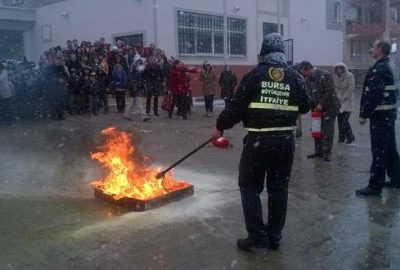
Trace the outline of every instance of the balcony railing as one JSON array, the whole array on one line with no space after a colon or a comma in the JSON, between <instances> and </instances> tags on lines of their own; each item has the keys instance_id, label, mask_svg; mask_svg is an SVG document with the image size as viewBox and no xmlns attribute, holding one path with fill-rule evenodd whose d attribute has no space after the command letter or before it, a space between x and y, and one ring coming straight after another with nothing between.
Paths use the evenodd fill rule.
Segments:
<instances>
[{"instance_id":1,"label":"balcony railing","mask_svg":"<svg viewBox=\"0 0 400 270\"><path fill-rule=\"evenodd\" d=\"M351 35L355 35L359 36L368 37L378 36L382 34L385 30L385 23L367 23L365 24L353 23L351 24L346 26L346 34ZM390 23L388 29L392 36L393 35L400 35L400 24L396 23Z\"/></svg>"},{"instance_id":2,"label":"balcony railing","mask_svg":"<svg viewBox=\"0 0 400 270\"><path fill-rule=\"evenodd\" d=\"M365 24L353 23L351 24L346 26L346 34L354 34L370 36L369 35L373 36L383 32L384 32L385 28L385 24L383 23L373 23Z\"/></svg>"}]
</instances>

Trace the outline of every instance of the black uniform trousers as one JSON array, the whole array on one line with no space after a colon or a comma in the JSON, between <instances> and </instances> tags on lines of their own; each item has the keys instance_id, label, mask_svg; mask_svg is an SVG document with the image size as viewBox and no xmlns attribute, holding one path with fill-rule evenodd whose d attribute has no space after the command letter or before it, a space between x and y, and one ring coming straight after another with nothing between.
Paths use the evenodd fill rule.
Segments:
<instances>
[{"instance_id":1,"label":"black uniform trousers","mask_svg":"<svg viewBox=\"0 0 400 270\"><path fill-rule=\"evenodd\" d=\"M286 218L288 194L288 185L290 177L295 147L294 136L293 132L269 132L267 133L251 132L244 138L244 146L241 158L239 172L239 184L241 195L245 221L249 237L255 241L265 241L267 236L271 238L280 239L282 230L284 226ZM260 195L264 188L265 180L268 194L268 223L264 224Z\"/></svg>"},{"instance_id":2,"label":"black uniform trousers","mask_svg":"<svg viewBox=\"0 0 400 270\"><path fill-rule=\"evenodd\" d=\"M339 114L338 115L338 122L339 136L339 140L340 142L344 142L345 140L349 141L353 141L354 140L354 136L349 120L351 113L346 111Z\"/></svg>"},{"instance_id":3,"label":"black uniform trousers","mask_svg":"<svg viewBox=\"0 0 400 270\"><path fill-rule=\"evenodd\" d=\"M374 189L381 190L387 174L392 183L400 185L400 161L396 143L395 132L395 121L397 116L397 112L388 112L386 113L382 112L371 117L370 120L371 147L372 153L372 158L373 158L370 170L370 174L369 187Z\"/></svg>"},{"instance_id":4,"label":"black uniform trousers","mask_svg":"<svg viewBox=\"0 0 400 270\"><path fill-rule=\"evenodd\" d=\"M334 133L334 129L336 116L323 116L321 119L321 127L322 137L320 138L315 139L315 153L318 154L324 155L325 154L331 154L333 146Z\"/></svg>"}]
</instances>

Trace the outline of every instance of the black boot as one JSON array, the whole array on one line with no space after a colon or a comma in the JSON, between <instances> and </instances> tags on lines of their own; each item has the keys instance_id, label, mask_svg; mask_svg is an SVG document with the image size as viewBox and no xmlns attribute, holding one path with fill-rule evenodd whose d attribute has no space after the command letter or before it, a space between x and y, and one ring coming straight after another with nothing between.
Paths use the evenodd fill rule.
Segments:
<instances>
[{"instance_id":1,"label":"black boot","mask_svg":"<svg viewBox=\"0 0 400 270\"><path fill-rule=\"evenodd\" d=\"M400 189L400 183L386 182L383 184L383 187L396 189Z\"/></svg>"},{"instance_id":2,"label":"black boot","mask_svg":"<svg viewBox=\"0 0 400 270\"><path fill-rule=\"evenodd\" d=\"M237 241L237 245L239 249L246 251L250 251L253 249L265 249L269 247L268 243L265 238L265 240L256 241L248 237L249 238L238 239Z\"/></svg>"},{"instance_id":3,"label":"black boot","mask_svg":"<svg viewBox=\"0 0 400 270\"><path fill-rule=\"evenodd\" d=\"M367 187L360 189L356 190L355 193L358 196L380 196L381 194L381 190L370 188L372 187L367 186Z\"/></svg>"},{"instance_id":4,"label":"black boot","mask_svg":"<svg viewBox=\"0 0 400 270\"><path fill-rule=\"evenodd\" d=\"M313 153L315 154L311 154L306 157L309 159L318 158L322 158L323 156L323 154L319 153Z\"/></svg>"},{"instance_id":5,"label":"black boot","mask_svg":"<svg viewBox=\"0 0 400 270\"><path fill-rule=\"evenodd\" d=\"M280 245L280 238L269 236L269 239L268 248L272 250L278 250Z\"/></svg>"},{"instance_id":6,"label":"black boot","mask_svg":"<svg viewBox=\"0 0 400 270\"><path fill-rule=\"evenodd\" d=\"M332 160L331 154L327 154L329 153L325 154L324 159L324 160L328 162Z\"/></svg>"},{"instance_id":7,"label":"black boot","mask_svg":"<svg viewBox=\"0 0 400 270\"><path fill-rule=\"evenodd\" d=\"M345 143L348 144L350 144L354 142L356 140L354 139L356 138L352 137L348 139L347 139Z\"/></svg>"}]
</instances>

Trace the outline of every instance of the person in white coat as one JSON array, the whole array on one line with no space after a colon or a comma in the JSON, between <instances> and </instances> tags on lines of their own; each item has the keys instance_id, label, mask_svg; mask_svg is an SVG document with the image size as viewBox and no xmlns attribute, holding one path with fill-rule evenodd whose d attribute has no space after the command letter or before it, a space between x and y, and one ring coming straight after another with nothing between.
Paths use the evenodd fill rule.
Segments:
<instances>
[{"instance_id":1,"label":"person in white coat","mask_svg":"<svg viewBox=\"0 0 400 270\"><path fill-rule=\"evenodd\" d=\"M12 83L9 81L8 76L7 64L5 63L0 63L0 124L9 124L11 120L11 104L13 96L14 96Z\"/></svg>"},{"instance_id":2,"label":"person in white coat","mask_svg":"<svg viewBox=\"0 0 400 270\"><path fill-rule=\"evenodd\" d=\"M342 63L339 63L334 66L334 80L336 88L336 92L340 101L341 105L340 112L338 116L339 138L338 142L341 143L351 144L355 139L349 120L351 113L354 108L354 103L355 79L353 73L349 72L346 64Z\"/></svg>"}]
</instances>

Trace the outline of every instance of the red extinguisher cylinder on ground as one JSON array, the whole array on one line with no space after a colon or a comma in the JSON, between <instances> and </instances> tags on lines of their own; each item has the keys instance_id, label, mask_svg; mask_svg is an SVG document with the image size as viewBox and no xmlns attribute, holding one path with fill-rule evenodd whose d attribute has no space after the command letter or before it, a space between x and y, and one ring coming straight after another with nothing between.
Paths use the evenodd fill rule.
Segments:
<instances>
[{"instance_id":1,"label":"red extinguisher cylinder on ground","mask_svg":"<svg viewBox=\"0 0 400 270\"><path fill-rule=\"evenodd\" d=\"M313 111L311 114L312 121L311 128L311 134L314 139L323 137L322 136L321 127L321 121L322 113L318 111Z\"/></svg>"}]
</instances>

